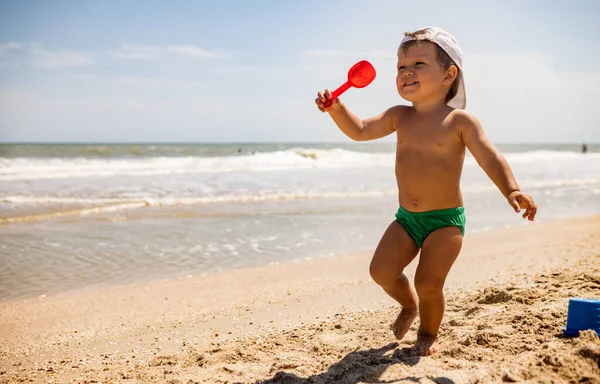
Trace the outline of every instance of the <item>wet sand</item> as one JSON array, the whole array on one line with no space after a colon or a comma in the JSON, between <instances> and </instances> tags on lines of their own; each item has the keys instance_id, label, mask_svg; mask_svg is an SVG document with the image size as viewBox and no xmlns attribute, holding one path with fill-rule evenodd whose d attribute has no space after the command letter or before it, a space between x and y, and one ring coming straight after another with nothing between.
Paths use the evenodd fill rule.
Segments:
<instances>
[{"instance_id":1,"label":"wet sand","mask_svg":"<svg viewBox=\"0 0 600 384\"><path fill-rule=\"evenodd\" d=\"M411 356L410 349L416 338L417 320L403 341L395 341L390 326L400 309L368 277L369 253L324 258L155 283L134 284L0 302L0 383L100 383L396 383L579 382L600 383L600 341L594 332L588 331L573 339L562 336L569 297L600 297L600 216L539 223L467 236L459 258L446 281L447 309L440 333L440 352L430 357ZM407 270L412 277L415 262Z\"/></svg>"}]
</instances>

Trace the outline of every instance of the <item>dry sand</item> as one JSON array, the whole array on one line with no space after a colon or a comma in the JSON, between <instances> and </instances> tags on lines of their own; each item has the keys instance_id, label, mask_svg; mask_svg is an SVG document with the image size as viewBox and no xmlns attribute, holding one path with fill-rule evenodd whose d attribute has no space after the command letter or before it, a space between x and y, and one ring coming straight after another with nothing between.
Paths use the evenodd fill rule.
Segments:
<instances>
[{"instance_id":1,"label":"dry sand","mask_svg":"<svg viewBox=\"0 0 600 384\"><path fill-rule=\"evenodd\" d=\"M399 309L368 277L369 254L347 255L169 281L93 289L50 296L0 302L0 383L34 382L39 383L413 383L484 383L497 382L600 383L600 341L594 331L586 331L576 338L562 337L569 297L600 297L600 217L595 216L536 224L466 236L462 253L447 280L447 309L440 333L441 351L432 357L412 357L408 351L415 339L416 322L404 340L396 342L389 327ZM407 270L414 273L414 263Z\"/></svg>"}]
</instances>

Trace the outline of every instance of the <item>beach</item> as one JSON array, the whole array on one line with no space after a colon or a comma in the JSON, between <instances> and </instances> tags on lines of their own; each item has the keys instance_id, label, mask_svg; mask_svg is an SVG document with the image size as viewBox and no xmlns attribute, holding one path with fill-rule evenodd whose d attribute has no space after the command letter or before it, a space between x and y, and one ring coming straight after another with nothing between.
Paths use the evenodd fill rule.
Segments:
<instances>
[{"instance_id":1,"label":"beach","mask_svg":"<svg viewBox=\"0 0 600 384\"><path fill-rule=\"evenodd\" d=\"M395 382L480 383L509 381L558 382L598 382L598 338L588 331L577 338L563 338L569 297L598 297L600 274L600 146L592 145L586 155L570 144L540 145L515 144L500 146L524 191L531 194L540 208L533 224L514 212L472 157L466 157L461 183L467 220L463 249L446 282L447 308L440 332L441 351L432 357L416 358L410 355L418 320L404 340L395 341L390 326L400 309L371 279L367 270L373 251L398 207L394 176L395 144L254 143L228 144L0 145L0 383L354 383ZM416 261L406 269L410 278L414 274Z\"/></svg>"},{"instance_id":2,"label":"beach","mask_svg":"<svg viewBox=\"0 0 600 384\"><path fill-rule=\"evenodd\" d=\"M3 340L0 347L0 383L79 383L384 383L600 382L600 341L593 331L582 332L578 338L563 337L569 297L599 297L600 287L600 215L589 215L576 218L551 220L466 235L462 251L446 282L447 307L440 333L440 352L430 357L411 356L410 347L415 340L416 321L404 340L395 341L390 326L399 309L367 275L372 251L223 271L205 275L150 282L139 282L0 301L0 326ZM415 261L406 270L413 277Z\"/></svg>"}]
</instances>

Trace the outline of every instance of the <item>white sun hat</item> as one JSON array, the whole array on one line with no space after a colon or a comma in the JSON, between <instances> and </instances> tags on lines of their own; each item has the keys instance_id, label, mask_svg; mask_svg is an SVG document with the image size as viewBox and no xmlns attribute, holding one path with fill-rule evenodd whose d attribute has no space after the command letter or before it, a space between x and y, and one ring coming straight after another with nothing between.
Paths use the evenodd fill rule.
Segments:
<instances>
[{"instance_id":1,"label":"white sun hat","mask_svg":"<svg viewBox=\"0 0 600 384\"><path fill-rule=\"evenodd\" d=\"M427 27L419 30L418 39L432 42L438 45L443 50L444 50L456 65L460 71L461 76L460 77L457 93L447 104L451 107L459 109L465 109L466 105L466 101L465 78L463 68L463 53L459 43L452 35L440 28L436 27ZM401 45L407 41L416 40L415 37L409 36L405 36L402 40L400 44Z\"/></svg>"}]
</instances>

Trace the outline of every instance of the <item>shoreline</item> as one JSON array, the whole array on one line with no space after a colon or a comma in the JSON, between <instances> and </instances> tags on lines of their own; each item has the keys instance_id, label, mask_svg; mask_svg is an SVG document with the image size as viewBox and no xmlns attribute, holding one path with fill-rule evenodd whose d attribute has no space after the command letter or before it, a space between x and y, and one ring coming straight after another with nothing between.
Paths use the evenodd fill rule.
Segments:
<instances>
[{"instance_id":1,"label":"shoreline","mask_svg":"<svg viewBox=\"0 0 600 384\"><path fill-rule=\"evenodd\" d=\"M315 260L333 258L342 258L373 253L376 243L373 243L373 249L360 251L331 254L315 256L307 256L303 258L253 265L237 267L225 267L221 269L198 274L171 274L165 277L118 282L96 282L90 285L62 290L53 289L46 292L40 292L25 294L21 294L0 298L0 306L7 303L17 302L23 300L39 298L48 298L56 296L85 294L97 290L126 289L131 286L150 284L157 284L194 279L199 279L214 275L225 274L236 271L235 273L241 273L238 271L250 271L268 268L308 262ZM556 222L559 221L583 219L599 216L597 213L593 213L588 215L582 215L563 218L550 218L544 221L532 223L523 221L516 225L487 228L466 233L466 238L497 231L514 230L530 225L537 225Z\"/></svg>"},{"instance_id":2,"label":"shoreline","mask_svg":"<svg viewBox=\"0 0 600 384\"><path fill-rule=\"evenodd\" d=\"M28 377L43 383L55 379L96 380L120 382L154 382L143 375L162 365L153 365L160 356L176 356L176 364L167 364L181 376L190 373L191 377L223 377L222 382L236 379L271 379L276 372L266 376L270 368L257 361L246 376L238 369L233 373L221 370L222 376L205 376L201 367L193 372L181 362L190 350L221 350L235 354L235 342L251 343L295 331L307 337L310 327L337 319L358 319L357 328L372 329L365 322L367 318L390 319L397 307L371 280L368 271L371 252L320 258L260 267L231 270L202 276L147 283L136 283L37 297L14 299L0 302L0 326L5 340L0 348L0 381ZM600 256L600 215L550 221L467 235L460 255L446 282L449 310L461 294L473 296L474 292L490 286L517 285L527 277L559 270L572 274L579 267L597 272ZM386 329L379 340L395 341L386 324L377 326ZM308 369L306 363L295 374L314 374L315 367ZM295 350L288 351L292 357L311 359ZM132 372L130 379L118 378L118 372ZM412 279L416 262L406 269ZM420 360L438 362L437 356ZM349 324L341 324L341 329L352 328Z\"/></svg>"}]
</instances>

